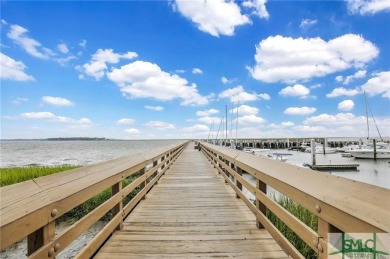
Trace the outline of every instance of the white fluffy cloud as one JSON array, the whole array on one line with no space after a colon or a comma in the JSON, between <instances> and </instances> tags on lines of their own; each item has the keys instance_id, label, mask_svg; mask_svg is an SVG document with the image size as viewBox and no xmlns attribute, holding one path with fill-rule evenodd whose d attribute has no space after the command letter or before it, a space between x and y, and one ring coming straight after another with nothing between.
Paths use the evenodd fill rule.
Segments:
<instances>
[{"instance_id":1,"label":"white fluffy cloud","mask_svg":"<svg viewBox=\"0 0 390 259\"><path fill-rule=\"evenodd\" d=\"M313 107L288 107L284 112L284 114L291 115L306 115L314 113L317 109Z\"/></svg>"},{"instance_id":2,"label":"white fluffy cloud","mask_svg":"<svg viewBox=\"0 0 390 259\"><path fill-rule=\"evenodd\" d=\"M268 0L245 0L242 5L247 8L249 8L252 13L253 14L261 18L267 19L269 18L269 14L267 10L265 5L267 1Z\"/></svg>"},{"instance_id":3,"label":"white fluffy cloud","mask_svg":"<svg viewBox=\"0 0 390 259\"><path fill-rule=\"evenodd\" d=\"M46 60L50 58L50 57L54 55L53 51L47 48L43 47L41 43L34 39L29 37L27 34L28 34L28 30L18 25L11 25L10 30L7 34L7 36L11 39L29 54L35 57Z\"/></svg>"},{"instance_id":4,"label":"white fluffy cloud","mask_svg":"<svg viewBox=\"0 0 390 259\"><path fill-rule=\"evenodd\" d=\"M161 111L164 110L164 107L160 106L151 106L147 105L146 104L145 109L157 111Z\"/></svg>"},{"instance_id":5,"label":"white fluffy cloud","mask_svg":"<svg viewBox=\"0 0 390 259\"><path fill-rule=\"evenodd\" d=\"M67 99L61 97L57 97L46 96L42 97L42 101L46 104L48 104L56 106L74 106L74 103L71 101Z\"/></svg>"},{"instance_id":6,"label":"white fluffy cloud","mask_svg":"<svg viewBox=\"0 0 390 259\"><path fill-rule=\"evenodd\" d=\"M198 135L204 133L208 133L210 130L208 126L201 124L197 124L190 127L185 127L181 129L182 132L189 133L194 133Z\"/></svg>"},{"instance_id":7,"label":"white fluffy cloud","mask_svg":"<svg viewBox=\"0 0 390 259\"><path fill-rule=\"evenodd\" d=\"M354 102L351 100L345 100L341 102L338 105L338 109L342 111L349 111L353 109L354 107Z\"/></svg>"},{"instance_id":8,"label":"white fluffy cloud","mask_svg":"<svg viewBox=\"0 0 390 259\"><path fill-rule=\"evenodd\" d=\"M17 61L2 53L0 53L0 63L1 71L0 75L1 79L15 80L18 81L30 81L35 79L30 75L27 74L23 71L27 68L26 67L23 62L19 61Z\"/></svg>"},{"instance_id":9,"label":"white fluffy cloud","mask_svg":"<svg viewBox=\"0 0 390 259\"><path fill-rule=\"evenodd\" d=\"M116 122L118 125L131 125L135 123L135 120L134 120L130 118L123 118L119 120Z\"/></svg>"},{"instance_id":10,"label":"white fluffy cloud","mask_svg":"<svg viewBox=\"0 0 390 259\"><path fill-rule=\"evenodd\" d=\"M205 116L203 117L198 118L198 121L208 124L210 124L214 122L215 123L220 123L220 122L222 118L216 117Z\"/></svg>"},{"instance_id":11,"label":"white fluffy cloud","mask_svg":"<svg viewBox=\"0 0 390 259\"><path fill-rule=\"evenodd\" d=\"M364 116L355 116L354 114L350 113L339 113L335 115L325 114L319 114L321 115L311 117L306 119L303 123L307 125L333 125L331 126L338 125L356 125L365 124L366 122L366 117Z\"/></svg>"},{"instance_id":12,"label":"white fluffy cloud","mask_svg":"<svg viewBox=\"0 0 390 259\"><path fill-rule=\"evenodd\" d=\"M358 14L362 15L371 14L371 15L382 11L390 11L390 1L386 0L347 0L347 4L349 12L353 14Z\"/></svg>"},{"instance_id":13,"label":"white fluffy cloud","mask_svg":"<svg viewBox=\"0 0 390 259\"><path fill-rule=\"evenodd\" d=\"M54 114L50 112L28 112L26 113L21 113L19 117L23 119L29 119L42 121L55 122L65 123L69 124L74 128L87 128L91 126L92 126L92 124L91 120L87 118L83 118L79 119L79 120L68 117L60 116Z\"/></svg>"},{"instance_id":14,"label":"white fluffy cloud","mask_svg":"<svg viewBox=\"0 0 390 259\"><path fill-rule=\"evenodd\" d=\"M108 69L107 64L108 63L115 64L119 62L121 58L122 59L132 59L137 58L138 54L134 52L129 52L122 54L116 53L111 49L98 49L92 56L91 60L87 63L82 66L83 70L84 73L90 76L96 78L94 79L99 80L105 75L105 71Z\"/></svg>"},{"instance_id":15,"label":"white fluffy cloud","mask_svg":"<svg viewBox=\"0 0 390 259\"><path fill-rule=\"evenodd\" d=\"M306 98L310 93L310 89L300 84L296 84L296 85L287 87L282 89L279 93L280 95L287 96L291 96L295 97Z\"/></svg>"},{"instance_id":16,"label":"white fluffy cloud","mask_svg":"<svg viewBox=\"0 0 390 259\"><path fill-rule=\"evenodd\" d=\"M179 98L183 99L181 105L203 105L208 103L208 98L200 95L195 84L189 85L187 80L177 75L162 71L158 65L153 63L141 61L137 61L125 65L118 69L116 68L107 74L108 79L116 83L121 88L121 92L126 96L133 98L153 98L162 101L173 100L171 99Z\"/></svg>"},{"instance_id":17,"label":"white fluffy cloud","mask_svg":"<svg viewBox=\"0 0 390 259\"><path fill-rule=\"evenodd\" d=\"M382 96L383 97L390 98L390 71L383 71L385 72L381 72L374 74L374 77L370 79L361 87L362 91L364 91L370 95L372 96L375 95L381 94Z\"/></svg>"},{"instance_id":18,"label":"white fluffy cloud","mask_svg":"<svg viewBox=\"0 0 390 259\"><path fill-rule=\"evenodd\" d=\"M366 70L359 70L354 74L346 77L343 83L345 85L347 85L354 81L356 79L365 77L367 72Z\"/></svg>"},{"instance_id":19,"label":"white fluffy cloud","mask_svg":"<svg viewBox=\"0 0 390 259\"><path fill-rule=\"evenodd\" d=\"M166 122L160 121L150 121L146 123L145 126L152 128L156 130L170 130L175 129L175 126L172 124Z\"/></svg>"},{"instance_id":20,"label":"white fluffy cloud","mask_svg":"<svg viewBox=\"0 0 390 259\"><path fill-rule=\"evenodd\" d=\"M208 109L210 110L201 111L197 111L196 114L198 116L208 116L216 114L220 113L219 112L219 110L213 109Z\"/></svg>"},{"instance_id":21,"label":"white fluffy cloud","mask_svg":"<svg viewBox=\"0 0 390 259\"><path fill-rule=\"evenodd\" d=\"M329 98L343 96L354 96L361 93L361 92L358 88L352 89L345 89L344 87L341 87L333 89L331 93L326 95Z\"/></svg>"},{"instance_id":22,"label":"white fluffy cloud","mask_svg":"<svg viewBox=\"0 0 390 259\"><path fill-rule=\"evenodd\" d=\"M264 123L265 121L264 119L255 115L245 115L238 118L238 123L241 124L247 125L248 124L255 124ZM233 123L235 123L234 121Z\"/></svg>"},{"instance_id":23,"label":"white fluffy cloud","mask_svg":"<svg viewBox=\"0 0 390 259\"><path fill-rule=\"evenodd\" d=\"M234 31L237 26L239 26L250 23L249 18L241 13L240 7L232 1L216 0L209 1L199 0L185 1L187 0L176 0L173 7L185 17L195 23L199 30L210 34L217 37L220 35L225 35L229 36L234 35Z\"/></svg>"},{"instance_id":24,"label":"white fluffy cloud","mask_svg":"<svg viewBox=\"0 0 390 259\"><path fill-rule=\"evenodd\" d=\"M280 81L287 82L295 82L299 80L304 80L316 77L320 77L350 68L360 68L378 56L379 50L374 44L359 35L351 34L346 34L334 39L327 41L320 38L298 38L284 37L279 35L269 37L261 41L256 47L255 60L257 64L253 67L247 67L253 78L266 82L276 82Z\"/></svg>"},{"instance_id":25,"label":"white fluffy cloud","mask_svg":"<svg viewBox=\"0 0 390 259\"><path fill-rule=\"evenodd\" d=\"M247 105L242 105L238 107L238 112L239 116L246 115L254 115L258 114L259 110L258 108L249 106ZM237 108L235 108L231 110L230 109L229 113L237 114Z\"/></svg>"},{"instance_id":26,"label":"white fluffy cloud","mask_svg":"<svg viewBox=\"0 0 390 259\"><path fill-rule=\"evenodd\" d=\"M256 92L249 93L244 90L243 86L239 86L225 90L218 95L219 98L229 98L231 103L235 103L240 102L242 103L250 101L254 101L260 98L260 99L269 100L270 96L266 93L260 94L254 93Z\"/></svg>"}]
</instances>

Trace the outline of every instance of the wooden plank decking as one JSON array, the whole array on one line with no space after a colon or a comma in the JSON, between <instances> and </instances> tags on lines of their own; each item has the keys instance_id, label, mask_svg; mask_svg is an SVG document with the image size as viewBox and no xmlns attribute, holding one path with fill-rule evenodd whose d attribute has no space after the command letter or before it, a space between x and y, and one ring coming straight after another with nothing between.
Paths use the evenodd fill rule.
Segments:
<instances>
[{"instance_id":1,"label":"wooden plank decking","mask_svg":"<svg viewBox=\"0 0 390 259\"><path fill-rule=\"evenodd\" d=\"M99 251L95 258L187 258L213 257L264 258L287 258L287 256L266 230L256 228L255 217L241 200L237 198L234 192L203 155L190 144L147 196L134 210L125 221L123 229L115 232L106 244Z\"/></svg>"}]
</instances>

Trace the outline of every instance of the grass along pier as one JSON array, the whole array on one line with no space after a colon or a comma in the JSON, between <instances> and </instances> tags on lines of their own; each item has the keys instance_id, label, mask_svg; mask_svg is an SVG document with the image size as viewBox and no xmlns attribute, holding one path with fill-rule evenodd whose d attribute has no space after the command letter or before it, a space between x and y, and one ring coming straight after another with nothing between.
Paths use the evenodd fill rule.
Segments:
<instances>
[{"instance_id":1,"label":"grass along pier","mask_svg":"<svg viewBox=\"0 0 390 259\"><path fill-rule=\"evenodd\" d=\"M148 257L235 256L258 258L262 256L300 258L304 257L268 219L266 215L271 212L302 239L321 258L328 258L328 233L335 231L350 233L388 233L390 229L390 205L388 201L390 190L334 176L260 157L253 156L237 150L201 143L199 152L189 141L177 145L164 147L155 150L76 169L0 188L2 199L0 213L1 249L6 248L24 237L28 237L28 253L30 258L52 258L58 254L74 240L107 213L111 213L111 220L79 254L77 258L108 258L113 256L129 258L141 255ZM54 230L57 218L108 188L112 188L112 197L56 237ZM266 195L267 186L272 187L316 216L318 226L314 229L292 214ZM252 185L241 176L243 169L256 179L256 186ZM254 205L242 192L243 186L257 198ZM140 190L126 205L122 201L136 189ZM123 179L136 176L128 186L122 186Z\"/></svg>"}]
</instances>

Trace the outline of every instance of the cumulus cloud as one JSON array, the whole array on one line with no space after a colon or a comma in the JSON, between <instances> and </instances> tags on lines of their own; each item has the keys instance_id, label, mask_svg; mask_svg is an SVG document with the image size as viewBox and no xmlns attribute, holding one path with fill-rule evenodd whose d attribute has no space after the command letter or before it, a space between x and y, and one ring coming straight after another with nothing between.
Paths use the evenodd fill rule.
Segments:
<instances>
[{"instance_id":1,"label":"cumulus cloud","mask_svg":"<svg viewBox=\"0 0 390 259\"><path fill-rule=\"evenodd\" d=\"M326 95L329 98L343 96L354 96L361 93L361 92L359 88L351 89L347 89L343 87L339 87L334 89L333 89L331 93Z\"/></svg>"},{"instance_id":2,"label":"cumulus cloud","mask_svg":"<svg viewBox=\"0 0 390 259\"><path fill-rule=\"evenodd\" d=\"M238 118L238 123L241 124L247 125L248 124L255 124L264 123L265 121L266 120L262 118L255 115L245 115ZM235 123L234 121L233 123Z\"/></svg>"},{"instance_id":3,"label":"cumulus cloud","mask_svg":"<svg viewBox=\"0 0 390 259\"><path fill-rule=\"evenodd\" d=\"M0 75L1 79L5 79L19 81L31 81L35 79L30 75L27 74L23 71L27 68L26 67L23 62L19 61L17 61L6 55L0 52L0 63L1 71Z\"/></svg>"},{"instance_id":4,"label":"cumulus cloud","mask_svg":"<svg viewBox=\"0 0 390 259\"><path fill-rule=\"evenodd\" d=\"M171 100L177 98L183 99L181 105L204 105L208 103L208 97L202 96L199 93L195 84L189 85L188 81L180 76L163 71L161 69L157 64L143 61L137 61L125 65L118 69L116 68L107 74L108 79L116 83L120 88L123 94L131 98L153 98L162 101Z\"/></svg>"},{"instance_id":5,"label":"cumulus cloud","mask_svg":"<svg viewBox=\"0 0 390 259\"><path fill-rule=\"evenodd\" d=\"M19 117L23 119L30 119L35 120L52 122L65 123L70 124L70 127L75 128L88 128L92 126L92 122L90 119L86 118L82 118L78 120L69 117L61 116L56 115L50 112L29 112L25 113L21 113Z\"/></svg>"},{"instance_id":6,"label":"cumulus cloud","mask_svg":"<svg viewBox=\"0 0 390 259\"><path fill-rule=\"evenodd\" d=\"M354 114L350 113L339 113L334 115L326 114L321 114L317 116L310 117L303 121L304 124L311 125L342 125L354 125L365 124L366 122L366 117L364 116L355 116Z\"/></svg>"},{"instance_id":7,"label":"cumulus cloud","mask_svg":"<svg viewBox=\"0 0 390 259\"><path fill-rule=\"evenodd\" d=\"M375 73L373 78L369 79L363 86L361 86L362 91L364 91L370 95L372 96L381 94L383 96L381 97L390 98L390 71L385 71L383 72Z\"/></svg>"},{"instance_id":8,"label":"cumulus cloud","mask_svg":"<svg viewBox=\"0 0 390 259\"><path fill-rule=\"evenodd\" d=\"M121 119L116 122L116 124L121 125L131 125L135 123L135 120L134 120L130 118L123 118Z\"/></svg>"},{"instance_id":9,"label":"cumulus cloud","mask_svg":"<svg viewBox=\"0 0 390 259\"><path fill-rule=\"evenodd\" d=\"M390 2L387 0L347 0L347 5L348 9L351 14L370 15L376 14L377 12L386 11L390 11Z\"/></svg>"},{"instance_id":10,"label":"cumulus cloud","mask_svg":"<svg viewBox=\"0 0 390 259\"><path fill-rule=\"evenodd\" d=\"M42 97L42 101L46 104L48 104L56 106L74 106L74 103L71 101L67 99L61 97L57 97L46 96Z\"/></svg>"},{"instance_id":11,"label":"cumulus cloud","mask_svg":"<svg viewBox=\"0 0 390 259\"><path fill-rule=\"evenodd\" d=\"M229 98L232 103L240 102L242 103L252 101L254 101L260 98L260 99L269 100L270 96L266 93L260 94L254 93L256 92L249 93L244 90L243 86L239 86L225 90L218 95L219 98Z\"/></svg>"},{"instance_id":12,"label":"cumulus cloud","mask_svg":"<svg viewBox=\"0 0 390 259\"><path fill-rule=\"evenodd\" d=\"M130 129L125 129L124 131L129 134L132 135L137 135L141 133L140 130L139 130L135 128L128 128Z\"/></svg>"},{"instance_id":13,"label":"cumulus cloud","mask_svg":"<svg viewBox=\"0 0 390 259\"><path fill-rule=\"evenodd\" d=\"M122 54L116 53L111 49L98 49L92 56L91 60L87 63L83 65L81 70L86 74L90 76L95 78L96 80L100 80L105 74L105 72L108 68L106 63L114 64L118 63L122 59L133 59L139 56L134 52L129 52ZM80 70L80 68L77 69Z\"/></svg>"},{"instance_id":14,"label":"cumulus cloud","mask_svg":"<svg viewBox=\"0 0 390 259\"><path fill-rule=\"evenodd\" d=\"M326 128L321 126L312 126L302 125L298 125L291 128L293 129L300 132L307 133L317 133L326 131Z\"/></svg>"},{"instance_id":15,"label":"cumulus cloud","mask_svg":"<svg viewBox=\"0 0 390 259\"><path fill-rule=\"evenodd\" d=\"M349 111L353 109L354 107L354 102L351 100L345 100L341 102L338 105L338 109L342 111Z\"/></svg>"},{"instance_id":16,"label":"cumulus cloud","mask_svg":"<svg viewBox=\"0 0 390 259\"><path fill-rule=\"evenodd\" d=\"M278 35L269 37L261 41L256 47L255 59L256 63L254 67L247 67L253 78L266 82L276 82L280 81L287 82L295 82L299 80L306 80L315 77L320 77L350 68L361 68L378 56L379 52L378 48L372 43L359 35L351 34L347 34L328 41L318 38L297 38L285 37Z\"/></svg>"},{"instance_id":17,"label":"cumulus cloud","mask_svg":"<svg viewBox=\"0 0 390 259\"><path fill-rule=\"evenodd\" d=\"M147 105L143 107L145 107L145 109L157 111L161 111L164 110L164 107L160 106L151 106Z\"/></svg>"},{"instance_id":18,"label":"cumulus cloud","mask_svg":"<svg viewBox=\"0 0 390 259\"><path fill-rule=\"evenodd\" d=\"M156 130L170 130L175 129L175 126L172 124L166 122L160 121L150 121L146 123L145 126L152 128Z\"/></svg>"},{"instance_id":19,"label":"cumulus cloud","mask_svg":"<svg viewBox=\"0 0 390 259\"><path fill-rule=\"evenodd\" d=\"M354 74L346 77L343 83L345 85L347 85L354 81L356 79L365 77L367 72L366 70L359 70ZM337 81L337 78L336 79Z\"/></svg>"},{"instance_id":20,"label":"cumulus cloud","mask_svg":"<svg viewBox=\"0 0 390 259\"><path fill-rule=\"evenodd\" d=\"M7 34L7 36L11 39L29 54L35 57L46 60L50 58L51 56L55 55L52 50L49 49L42 46L42 44L36 40L28 36L28 30L25 28L21 26L17 25L11 25L10 30Z\"/></svg>"},{"instance_id":21,"label":"cumulus cloud","mask_svg":"<svg viewBox=\"0 0 390 259\"><path fill-rule=\"evenodd\" d=\"M219 112L219 110L213 109L208 109L210 110L198 111L197 110L196 115L199 116L207 116L215 114L218 114Z\"/></svg>"},{"instance_id":22,"label":"cumulus cloud","mask_svg":"<svg viewBox=\"0 0 390 259\"><path fill-rule=\"evenodd\" d=\"M269 14L267 10L265 5L267 1L268 0L245 0L242 5L247 8L249 8L253 15L255 15L261 18L267 19L269 18Z\"/></svg>"},{"instance_id":23,"label":"cumulus cloud","mask_svg":"<svg viewBox=\"0 0 390 259\"><path fill-rule=\"evenodd\" d=\"M193 68L192 71L193 74L203 74L203 71L199 68Z\"/></svg>"},{"instance_id":24,"label":"cumulus cloud","mask_svg":"<svg viewBox=\"0 0 390 259\"><path fill-rule=\"evenodd\" d=\"M314 113L317 109L313 107L288 107L284 112L284 114L291 115L306 115Z\"/></svg>"},{"instance_id":25,"label":"cumulus cloud","mask_svg":"<svg viewBox=\"0 0 390 259\"><path fill-rule=\"evenodd\" d=\"M300 26L300 28L305 29L314 25L317 24L318 21L316 20L306 19L302 19Z\"/></svg>"},{"instance_id":26,"label":"cumulus cloud","mask_svg":"<svg viewBox=\"0 0 390 259\"><path fill-rule=\"evenodd\" d=\"M258 108L249 106L247 105L242 105L238 107L238 114L241 115L254 115L258 114L259 110ZM230 110L229 113L236 114L237 112L237 108L234 108Z\"/></svg>"},{"instance_id":27,"label":"cumulus cloud","mask_svg":"<svg viewBox=\"0 0 390 259\"><path fill-rule=\"evenodd\" d=\"M306 98L310 93L310 89L300 84L296 84L296 85L287 87L282 89L279 93L280 95L287 96L291 96L295 97Z\"/></svg>"},{"instance_id":28,"label":"cumulus cloud","mask_svg":"<svg viewBox=\"0 0 390 259\"><path fill-rule=\"evenodd\" d=\"M219 117L203 116L204 117L200 117L199 116L198 121L208 124L210 124L214 122L215 123L220 123L221 119L224 120L224 119Z\"/></svg>"},{"instance_id":29,"label":"cumulus cloud","mask_svg":"<svg viewBox=\"0 0 390 259\"><path fill-rule=\"evenodd\" d=\"M224 35L230 36L234 35L235 27L250 23L249 18L245 15L241 14L241 10L239 6L232 1L216 0L211 1L197 0L188 1L184 0L176 0L173 6L179 13L191 21L196 24L197 28L202 31L217 37Z\"/></svg>"}]
</instances>

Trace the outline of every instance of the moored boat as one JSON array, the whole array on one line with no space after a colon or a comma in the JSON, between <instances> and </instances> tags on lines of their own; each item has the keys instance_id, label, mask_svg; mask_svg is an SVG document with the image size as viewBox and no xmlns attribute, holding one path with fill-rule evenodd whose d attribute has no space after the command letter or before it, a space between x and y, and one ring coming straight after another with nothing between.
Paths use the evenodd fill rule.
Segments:
<instances>
[{"instance_id":1,"label":"moored boat","mask_svg":"<svg viewBox=\"0 0 390 259\"><path fill-rule=\"evenodd\" d=\"M374 146L373 144L369 144L364 147L360 149L352 150L348 151L353 157L358 158L374 159ZM390 148L389 144L385 143L377 143L376 145L376 149L375 151L377 160L378 159L390 159Z\"/></svg>"}]
</instances>

